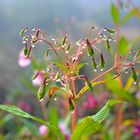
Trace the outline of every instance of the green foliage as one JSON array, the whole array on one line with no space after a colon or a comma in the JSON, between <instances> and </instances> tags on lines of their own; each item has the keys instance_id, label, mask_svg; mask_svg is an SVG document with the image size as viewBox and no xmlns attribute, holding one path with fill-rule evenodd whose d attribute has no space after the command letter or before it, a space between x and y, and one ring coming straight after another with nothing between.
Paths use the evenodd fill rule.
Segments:
<instances>
[{"instance_id":1,"label":"green foliage","mask_svg":"<svg viewBox=\"0 0 140 140\"><path fill-rule=\"evenodd\" d=\"M124 100L126 100L130 101L134 103L136 103L135 99L134 98L129 92L130 91L125 90L123 87L119 86L119 84L117 80L114 80L106 82L106 87L110 90L111 90L113 94L114 94L118 97L120 97ZM112 76L110 75L109 75L105 77L107 77L108 78Z\"/></svg>"},{"instance_id":2,"label":"green foliage","mask_svg":"<svg viewBox=\"0 0 140 140\"><path fill-rule=\"evenodd\" d=\"M100 130L101 129L101 125L100 123L106 118L110 111L110 107L111 107L116 104L121 103L121 101L117 100L109 100L105 105L99 112L92 116L88 116L80 120L79 122L76 126L76 128L75 128L71 138L71 140L79 140L82 136L92 134L90 133L94 133Z\"/></svg>"},{"instance_id":3,"label":"green foliage","mask_svg":"<svg viewBox=\"0 0 140 140\"><path fill-rule=\"evenodd\" d=\"M130 45L126 39L127 38L123 37L119 40L117 47L118 51L120 55L125 55L129 52L130 46Z\"/></svg>"},{"instance_id":4,"label":"green foliage","mask_svg":"<svg viewBox=\"0 0 140 140\"><path fill-rule=\"evenodd\" d=\"M114 23L118 24L120 19L120 14L118 9L113 2L111 5L111 12Z\"/></svg>"},{"instance_id":5,"label":"green foliage","mask_svg":"<svg viewBox=\"0 0 140 140\"><path fill-rule=\"evenodd\" d=\"M44 124L48 127L62 140L64 140L64 137L58 127L55 126L51 124L50 123L43 120L34 116L30 115L29 113L25 112L19 108L15 106L1 105L0 104L0 109L3 110L4 110L20 117L31 119L40 123Z\"/></svg>"}]
</instances>

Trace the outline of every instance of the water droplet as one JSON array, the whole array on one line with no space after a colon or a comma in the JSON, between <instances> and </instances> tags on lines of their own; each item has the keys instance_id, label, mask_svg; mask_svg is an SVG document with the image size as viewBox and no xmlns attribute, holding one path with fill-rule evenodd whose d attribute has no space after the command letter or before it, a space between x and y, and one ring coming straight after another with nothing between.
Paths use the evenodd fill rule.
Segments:
<instances>
[{"instance_id":1,"label":"water droplet","mask_svg":"<svg viewBox=\"0 0 140 140\"><path fill-rule=\"evenodd\" d=\"M125 73L126 74L128 74L128 70L126 68Z\"/></svg>"},{"instance_id":2,"label":"water droplet","mask_svg":"<svg viewBox=\"0 0 140 140\"><path fill-rule=\"evenodd\" d=\"M55 102L57 99L58 98L54 98Z\"/></svg>"},{"instance_id":3,"label":"water droplet","mask_svg":"<svg viewBox=\"0 0 140 140\"><path fill-rule=\"evenodd\" d=\"M39 100L40 102L43 101L43 98Z\"/></svg>"},{"instance_id":4,"label":"water droplet","mask_svg":"<svg viewBox=\"0 0 140 140\"><path fill-rule=\"evenodd\" d=\"M25 42L27 41L22 41L23 44L27 43Z\"/></svg>"},{"instance_id":5,"label":"water droplet","mask_svg":"<svg viewBox=\"0 0 140 140\"><path fill-rule=\"evenodd\" d=\"M136 85L138 83L136 81L132 84Z\"/></svg>"},{"instance_id":6,"label":"water droplet","mask_svg":"<svg viewBox=\"0 0 140 140\"><path fill-rule=\"evenodd\" d=\"M74 112L75 111L71 111L72 115Z\"/></svg>"},{"instance_id":7,"label":"water droplet","mask_svg":"<svg viewBox=\"0 0 140 140\"><path fill-rule=\"evenodd\" d=\"M97 65L96 67L98 68L100 66Z\"/></svg>"},{"instance_id":8,"label":"water droplet","mask_svg":"<svg viewBox=\"0 0 140 140\"><path fill-rule=\"evenodd\" d=\"M103 71L105 69L100 69L100 71Z\"/></svg>"},{"instance_id":9,"label":"water droplet","mask_svg":"<svg viewBox=\"0 0 140 140\"><path fill-rule=\"evenodd\" d=\"M66 53L69 53L69 51L66 51Z\"/></svg>"},{"instance_id":10,"label":"water droplet","mask_svg":"<svg viewBox=\"0 0 140 140\"><path fill-rule=\"evenodd\" d=\"M53 41L55 41L55 38L50 39Z\"/></svg>"},{"instance_id":11,"label":"water droplet","mask_svg":"<svg viewBox=\"0 0 140 140\"><path fill-rule=\"evenodd\" d=\"M36 45L32 45L32 48L36 47L34 46Z\"/></svg>"},{"instance_id":12,"label":"water droplet","mask_svg":"<svg viewBox=\"0 0 140 140\"><path fill-rule=\"evenodd\" d=\"M94 72L97 72L97 69L94 69Z\"/></svg>"},{"instance_id":13,"label":"water droplet","mask_svg":"<svg viewBox=\"0 0 140 140\"><path fill-rule=\"evenodd\" d=\"M83 52L80 52L80 54L83 54Z\"/></svg>"},{"instance_id":14,"label":"water droplet","mask_svg":"<svg viewBox=\"0 0 140 140\"><path fill-rule=\"evenodd\" d=\"M107 31L105 28L104 31Z\"/></svg>"}]
</instances>

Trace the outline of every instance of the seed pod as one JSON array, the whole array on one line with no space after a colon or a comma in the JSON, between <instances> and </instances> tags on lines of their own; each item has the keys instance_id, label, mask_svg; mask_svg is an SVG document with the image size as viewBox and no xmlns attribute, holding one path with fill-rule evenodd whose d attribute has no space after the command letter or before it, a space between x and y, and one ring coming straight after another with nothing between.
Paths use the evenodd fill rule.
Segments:
<instances>
[{"instance_id":1,"label":"seed pod","mask_svg":"<svg viewBox=\"0 0 140 140\"><path fill-rule=\"evenodd\" d=\"M24 53L25 57L28 56L29 51L28 50L27 46L25 46L24 49Z\"/></svg>"},{"instance_id":2,"label":"seed pod","mask_svg":"<svg viewBox=\"0 0 140 140\"><path fill-rule=\"evenodd\" d=\"M28 40L28 35L27 35L23 37L23 40L26 41Z\"/></svg>"},{"instance_id":3,"label":"seed pod","mask_svg":"<svg viewBox=\"0 0 140 140\"><path fill-rule=\"evenodd\" d=\"M97 65L95 61L94 57L92 57L92 64L96 70L97 66Z\"/></svg>"},{"instance_id":4,"label":"seed pod","mask_svg":"<svg viewBox=\"0 0 140 140\"><path fill-rule=\"evenodd\" d=\"M137 79L137 75L134 67L131 67L132 71L132 75L135 82Z\"/></svg>"},{"instance_id":5,"label":"seed pod","mask_svg":"<svg viewBox=\"0 0 140 140\"><path fill-rule=\"evenodd\" d=\"M71 46L71 44L70 44L66 47L66 51L70 51L69 50Z\"/></svg>"},{"instance_id":6,"label":"seed pod","mask_svg":"<svg viewBox=\"0 0 140 140\"><path fill-rule=\"evenodd\" d=\"M60 88L56 86L52 86L54 87L51 87L48 94L49 98L51 98L55 91L59 89Z\"/></svg>"},{"instance_id":7,"label":"seed pod","mask_svg":"<svg viewBox=\"0 0 140 140\"><path fill-rule=\"evenodd\" d=\"M87 86L88 86L90 91L93 91L93 87L90 81L87 79L85 82Z\"/></svg>"},{"instance_id":8,"label":"seed pod","mask_svg":"<svg viewBox=\"0 0 140 140\"><path fill-rule=\"evenodd\" d=\"M71 98L69 98L69 110L72 111L75 109L75 103L73 99Z\"/></svg>"},{"instance_id":9,"label":"seed pod","mask_svg":"<svg viewBox=\"0 0 140 140\"><path fill-rule=\"evenodd\" d=\"M36 43L37 42L37 38L33 36L32 39L32 43Z\"/></svg>"},{"instance_id":10,"label":"seed pod","mask_svg":"<svg viewBox=\"0 0 140 140\"><path fill-rule=\"evenodd\" d=\"M103 29L107 31L111 34L115 33L115 30L105 28Z\"/></svg>"},{"instance_id":11,"label":"seed pod","mask_svg":"<svg viewBox=\"0 0 140 140\"><path fill-rule=\"evenodd\" d=\"M63 39L61 44L64 45L65 45L65 43L67 38L66 34L64 38L65 39Z\"/></svg>"},{"instance_id":12,"label":"seed pod","mask_svg":"<svg viewBox=\"0 0 140 140\"><path fill-rule=\"evenodd\" d=\"M101 62L100 64L101 68L104 68L105 62L104 58L102 54L100 54Z\"/></svg>"},{"instance_id":13,"label":"seed pod","mask_svg":"<svg viewBox=\"0 0 140 140\"><path fill-rule=\"evenodd\" d=\"M107 45L107 49L110 50L110 45L108 40L106 40Z\"/></svg>"},{"instance_id":14,"label":"seed pod","mask_svg":"<svg viewBox=\"0 0 140 140\"><path fill-rule=\"evenodd\" d=\"M94 51L90 44L89 40L87 38L87 43L88 51L87 49L88 56L93 56L94 55Z\"/></svg>"},{"instance_id":15,"label":"seed pod","mask_svg":"<svg viewBox=\"0 0 140 140\"><path fill-rule=\"evenodd\" d=\"M27 27L23 29L20 31L20 36L22 36L26 31L27 33Z\"/></svg>"},{"instance_id":16,"label":"seed pod","mask_svg":"<svg viewBox=\"0 0 140 140\"><path fill-rule=\"evenodd\" d=\"M39 87L38 94L38 99L41 100L42 100L45 95L45 87L46 85L44 83L40 85L42 86Z\"/></svg>"},{"instance_id":17,"label":"seed pod","mask_svg":"<svg viewBox=\"0 0 140 140\"><path fill-rule=\"evenodd\" d=\"M47 57L49 53L49 49L47 49L45 53L46 58Z\"/></svg>"},{"instance_id":18,"label":"seed pod","mask_svg":"<svg viewBox=\"0 0 140 140\"><path fill-rule=\"evenodd\" d=\"M33 80L37 78L39 73L38 71L37 73L33 74L32 79Z\"/></svg>"}]
</instances>

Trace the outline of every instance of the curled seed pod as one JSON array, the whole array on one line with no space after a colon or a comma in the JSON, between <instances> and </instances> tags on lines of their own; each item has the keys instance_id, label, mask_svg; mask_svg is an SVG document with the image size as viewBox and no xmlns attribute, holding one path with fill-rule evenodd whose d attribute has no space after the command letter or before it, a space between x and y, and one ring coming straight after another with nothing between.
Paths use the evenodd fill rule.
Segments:
<instances>
[{"instance_id":1,"label":"curled seed pod","mask_svg":"<svg viewBox=\"0 0 140 140\"><path fill-rule=\"evenodd\" d=\"M107 45L107 49L110 50L110 45L108 40L106 40Z\"/></svg>"},{"instance_id":2,"label":"curled seed pod","mask_svg":"<svg viewBox=\"0 0 140 140\"><path fill-rule=\"evenodd\" d=\"M115 30L110 29L106 28L103 29L105 30L111 34L115 33Z\"/></svg>"},{"instance_id":3,"label":"curled seed pod","mask_svg":"<svg viewBox=\"0 0 140 140\"><path fill-rule=\"evenodd\" d=\"M92 64L96 70L97 66L97 65L95 61L94 57L92 57Z\"/></svg>"},{"instance_id":4,"label":"curled seed pod","mask_svg":"<svg viewBox=\"0 0 140 140\"><path fill-rule=\"evenodd\" d=\"M20 36L22 36L26 31L27 33L27 27L23 29L20 31Z\"/></svg>"},{"instance_id":5,"label":"curled seed pod","mask_svg":"<svg viewBox=\"0 0 140 140\"><path fill-rule=\"evenodd\" d=\"M89 88L90 91L93 91L93 87L91 83L87 78L85 82L86 84Z\"/></svg>"},{"instance_id":6,"label":"curled seed pod","mask_svg":"<svg viewBox=\"0 0 140 140\"><path fill-rule=\"evenodd\" d=\"M38 92L38 99L41 100L42 100L45 95L45 89L46 85L44 83L40 85Z\"/></svg>"},{"instance_id":7,"label":"curled seed pod","mask_svg":"<svg viewBox=\"0 0 140 140\"><path fill-rule=\"evenodd\" d=\"M63 39L61 44L64 45L65 45L65 43L67 38L66 34L64 38L65 39Z\"/></svg>"},{"instance_id":8,"label":"curled seed pod","mask_svg":"<svg viewBox=\"0 0 140 140\"><path fill-rule=\"evenodd\" d=\"M101 68L104 68L105 62L104 58L102 54L100 54L101 62L100 64Z\"/></svg>"},{"instance_id":9,"label":"curled seed pod","mask_svg":"<svg viewBox=\"0 0 140 140\"><path fill-rule=\"evenodd\" d=\"M94 51L90 44L89 40L87 38L87 43L88 51L87 49L88 56L93 56L94 55Z\"/></svg>"},{"instance_id":10,"label":"curled seed pod","mask_svg":"<svg viewBox=\"0 0 140 140\"><path fill-rule=\"evenodd\" d=\"M45 53L46 58L49 54L49 49L47 49Z\"/></svg>"},{"instance_id":11,"label":"curled seed pod","mask_svg":"<svg viewBox=\"0 0 140 140\"><path fill-rule=\"evenodd\" d=\"M137 75L134 67L131 67L132 71L132 75L135 82L137 79Z\"/></svg>"},{"instance_id":12,"label":"curled seed pod","mask_svg":"<svg viewBox=\"0 0 140 140\"><path fill-rule=\"evenodd\" d=\"M49 98L51 98L55 91L59 89L59 87L55 86L54 86L49 89L49 93L48 94Z\"/></svg>"},{"instance_id":13,"label":"curled seed pod","mask_svg":"<svg viewBox=\"0 0 140 140\"><path fill-rule=\"evenodd\" d=\"M69 98L69 110L72 111L75 109L75 103L73 99L71 98Z\"/></svg>"}]
</instances>

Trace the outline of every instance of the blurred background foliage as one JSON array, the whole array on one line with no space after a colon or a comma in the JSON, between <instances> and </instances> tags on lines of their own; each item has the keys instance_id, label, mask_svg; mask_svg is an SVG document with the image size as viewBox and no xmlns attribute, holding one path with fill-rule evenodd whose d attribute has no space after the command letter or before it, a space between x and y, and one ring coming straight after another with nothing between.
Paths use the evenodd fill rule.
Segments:
<instances>
[{"instance_id":1,"label":"blurred background foliage","mask_svg":"<svg viewBox=\"0 0 140 140\"><path fill-rule=\"evenodd\" d=\"M22 47L21 39L19 36L19 31L23 28L27 26L30 28L38 27L44 30L49 36L56 37L62 37L66 34L74 41L78 41L79 38L83 38L87 36L88 31L90 27L95 26L99 28L106 27L111 28L115 28L115 26L111 16L110 8L113 1L109 0L70 0L72 1L64 0L23 0L0 0L0 98L0 103L15 104L27 111L42 117L40 109L41 109L40 104L37 100L36 96L37 89L33 87L31 79L33 67L23 68L18 67L18 54ZM20 120L16 119L11 115L7 115L5 118L5 113L1 113L0 117L4 118L0 122L0 135L6 135L6 137L0 139L10 139L12 134L14 134L18 131L22 134L26 132L26 128L20 126L24 124L27 125L30 130L34 135L38 135L37 126L25 120ZM129 42L134 42L140 35L140 19L135 15L124 24L121 28L121 34L125 37L122 44L125 46ZM104 86L100 86L102 87L97 87L95 93L98 93L97 101L100 108L100 102L105 103L106 99L108 98L109 94L108 90L104 90ZM129 110L131 113L137 115L133 112L133 108L134 109L138 110L139 105L135 104L134 97L131 96L123 97L133 103L134 103L135 109L131 105L127 108L126 112ZM112 82L105 85L109 90L116 93L116 89L122 93L124 92L116 87L115 89L115 84ZM81 110L80 115L85 114L92 114L97 111L84 110ZM120 14L123 18L128 12L127 7L120 11ZM106 140L113 138L107 133L112 133L113 129L106 133ZM140 0L133 0L133 2L136 6L140 6ZM140 91L131 88L133 95ZM58 110L61 116L65 117L63 110ZM109 118L111 119L106 122L107 123L106 127L109 126L113 118ZM36 53L39 57L41 54L41 50L38 49ZM17 134L14 138L15 140L20 138ZM133 118L132 116L126 115L125 118ZM124 0L124 2L129 4L128 0ZM130 88L126 87L129 88L125 92L129 92ZM140 47L137 43L135 47ZM110 60L107 65L111 65ZM59 105L63 107L63 102ZM14 123L19 124L15 127ZM89 71L83 69L86 73ZM38 60L39 64L42 60ZM80 102L84 101L84 97ZM8 120L14 120L13 122ZM127 138L128 136L123 136ZM128 41L124 41L125 39ZM98 134L97 137L98 140Z\"/></svg>"}]
</instances>

